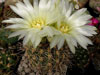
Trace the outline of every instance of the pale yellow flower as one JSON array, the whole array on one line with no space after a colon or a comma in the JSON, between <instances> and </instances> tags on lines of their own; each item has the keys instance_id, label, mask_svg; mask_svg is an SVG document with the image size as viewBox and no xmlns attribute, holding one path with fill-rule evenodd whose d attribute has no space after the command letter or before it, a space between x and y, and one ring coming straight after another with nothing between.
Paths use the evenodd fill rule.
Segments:
<instances>
[{"instance_id":1,"label":"pale yellow flower","mask_svg":"<svg viewBox=\"0 0 100 75\"><path fill-rule=\"evenodd\" d=\"M55 34L57 33L53 27L51 25L56 22L57 22L57 21L59 18L59 16L57 16L58 12L58 9L55 9L55 1L53 0L39 0L41 1L35 0L33 1L33 5L31 4L29 0L23 0L24 3L20 2L19 0L18 4L17 2L15 6L11 5L10 6L10 7L15 13L21 17L22 18L10 18L9 20L5 20L2 22L8 23L12 23L12 25L5 27L8 28L15 30L15 32L10 35L9 38L12 37L14 37L20 35L19 38L19 39L24 38L23 43L23 45L28 45L26 44L32 43L32 45L36 48L39 44L41 41L43 37L48 36L46 37L51 37Z\"/></svg>"},{"instance_id":2,"label":"pale yellow flower","mask_svg":"<svg viewBox=\"0 0 100 75\"><path fill-rule=\"evenodd\" d=\"M52 40L50 46L52 48L56 46L57 44L58 49L61 49L65 42L67 43L70 49L74 54L75 52L75 47L77 47L77 43L79 43L79 45L86 49L87 49L88 44L92 44L92 42L86 37L89 36L94 36L92 35L97 33L95 32L96 28L92 26L89 26L87 25L89 21L90 18L91 20L91 16L87 14L86 15L86 10L88 9L84 8L83 8L75 12L74 13L73 5L71 4L66 0L61 0L58 6L58 7L62 13L63 15L62 17L64 18L60 20L61 21L57 23L57 26L59 27L55 28L59 31L60 31L59 35L54 35L56 36L52 37Z\"/></svg>"}]
</instances>

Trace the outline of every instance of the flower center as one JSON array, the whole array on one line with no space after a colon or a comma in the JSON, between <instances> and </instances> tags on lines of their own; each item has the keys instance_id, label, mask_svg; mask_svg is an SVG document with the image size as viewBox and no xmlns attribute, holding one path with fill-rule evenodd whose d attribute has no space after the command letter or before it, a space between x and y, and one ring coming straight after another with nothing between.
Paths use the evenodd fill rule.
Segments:
<instances>
[{"instance_id":1,"label":"flower center","mask_svg":"<svg viewBox=\"0 0 100 75\"><path fill-rule=\"evenodd\" d=\"M45 24L45 20L42 18L36 18L36 19L32 21L31 26L31 27L36 28L41 30Z\"/></svg>"},{"instance_id":2,"label":"flower center","mask_svg":"<svg viewBox=\"0 0 100 75\"><path fill-rule=\"evenodd\" d=\"M70 27L65 23L61 23L61 25L59 29L62 33L68 33L70 29Z\"/></svg>"}]
</instances>

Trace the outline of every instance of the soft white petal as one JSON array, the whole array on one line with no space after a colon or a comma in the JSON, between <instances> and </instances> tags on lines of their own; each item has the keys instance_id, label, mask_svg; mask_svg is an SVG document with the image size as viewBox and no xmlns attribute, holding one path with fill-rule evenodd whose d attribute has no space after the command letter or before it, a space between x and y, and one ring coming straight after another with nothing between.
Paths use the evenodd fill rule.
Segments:
<instances>
[{"instance_id":1,"label":"soft white petal","mask_svg":"<svg viewBox=\"0 0 100 75\"><path fill-rule=\"evenodd\" d=\"M12 5L10 5L10 8L17 14L23 18L29 21L31 20L31 16L28 14L26 10L21 8L22 7L18 8Z\"/></svg>"},{"instance_id":2,"label":"soft white petal","mask_svg":"<svg viewBox=\"0 0 100 75\"><path fill-rule=\"evenodd\" d=\"M75 48L71 41L69 36L67 34L66 41L72 53L75 54Z\"/></svg>"},{"instance_id":3,"label":"soft white petal","mask_svg":"<svg viewBox=\"0 0 100 75\"><path fill-rule=\"evenodd\" d=\"M16 5L18 9L23 9L23 10L27 10L25 12L27 12L28 15L30 16L30 19L32 15L29 15L30 14L30 12L33 12L31 11L29 12L28 8L27 7L25 4L22 3L22 2L18 2L18 3L16 3ZM30 9L30 8L29 9ZM31 10L32 10L32 9Z\"/></svg>"},{"instance_id":4,"label":"soft white petal","mask_svg":"<svg viewBox=\"0 0 100 75\"><path fill-rule=\"evenodd\" d=\"M59 41L57 45L58 49L58 50L62 48L64 44L65 38L63 36L59 38Z\"/></svg>"},{"instance_id":5,"label":"soft white petal","mask_svg":"<svg viewBox=\"0 0 100 75\"><path fill-rule=\"evenodd\" d=\"M34 46L36 48L40 43L42 39L39 35L37 36L36 37L36 38Z\"/></svg>"},{"instance_id":6,"label":"soft white petal","mask_svg":"<svg viewBox=\"0 0 100 75\"><path fill-rule=\"evenodd\" d=\"M90 31L82 29L83 28L76 28L76 31L84 35L85 36L93 36L90 32L89 34Z\"/></svg>"},{"instance_id":7,"label":"soft white petal","mask_svg":"<svg viewBox=\"0 0 100 75\"><path fill-rule=\"evenodd\" d=\"M77 47L77 43L76 39L72 36L70 36L71 42L75 47Z\"/></svg>"},{"instance_id":8,"label":"soft white petal","mask_svg":"<svg viewBox=\"0 0 100 75\"><path fill-rule=\"evenodd\" d=\"M74 24L73 27L77 27L86 25L88 22L89 21L87 21L75 20L77 21L73 21L72 24ZM71 22L71 21L70 20L70 22Z\"/></svg>"},{"instance_id":9,"label":"soft white petal","mask_svg":"<svg viewBox=\"0 0 100 75\"><path fill-rule=\"evenodd\" d=\"M53 3L53 0L49 0L46 6L47 9L50 9L51 7L51 3L53 7L52 1Z\"/></svg>"},{"instance_id":10,"label":"soft white petal","mask_svg":"<svg viewBox=\"0 0 100 75\"><path fill-rule=\"evenodd\" d=\"M83 26L82 29L92 35L93 34L97 34L96 30L95 32L96 28L96 27L85 25L87 26Z\"/></svg>"},{"instance_id":11,"label":"soft white petal","mask_svg":"<svg viewBox=\"0 0 100 75\"><path fill-rule=\"evenodd\" d=\"M12 5L10 5L10 7L15 13L19 15L19 11L18 8Z\"/></svg>"},{"instance_id":12,"label":"soft white petal","mask_svg":"<svg viewBox=\"0 0 100 75\"><path fill-rule=\"evenodd\" d=\"M56 46L59 40L59 36L55 36L54 38L53 36L51 43L50 44L50 48L52 48Z\"/></svg>"},{"instance_id":13,"label":"soft white petal","mask_svg":"<svg viewBox=\"0 0 100 75\"><path fill-rule=\"evenodd\" d=\"M40 35L52 37L54 34L52 27L46 26L40 33Z\"/></svg>"},{"instance_id":14,"label":"soft white petal","mask_svg":"<svg viewBox=\"0 0 100 75\"><path fill-rule=\"evenodd\" d=\"M60 11L61 9L63 14L64 13L65 15L66 11L67 10L69 9L66 9L70 6L66 7L66 5L65 0L61 0L60 4L59 5ZM62 10L62 6L63 4L63 8Z\"/></svg>"},{"instance_id":15,"label":"soft white petal","mask_svg":"<svg viewBox=\"0 0 100 75\"><path fill-rule=\"evenodd\" d=\"M39 4L39 1L38 0L34 0L33 2L34 8L37 8Z\"/></svg>"},{"instance_id":16,"label":"soft white petal","mask_svg":"<svg viewBox=\"0 0 100 75\"><path fill-rule=\"evenodd\" d=\"M89 30L93 30L93 31L98 29L94 26L91 26L87 25L82 27L82 28Z\"/></svg>"},{"instance_id":17,"label":"soft white petal","mask_svg":"<svg viewBox=\"0 0 100 75\"><path fill-rule=\"evenodd\" d=\"M23 36L24 38L27 33L24 33L20 35L18 39L19 40L23 38Z\"/></svg>"},{"instance_id":18,"label":"soft white petal","mask_svg":"<svg viewBox=\"0 0 100 75\"><path fill-rule=\"evenodd\" d=\"M76 47L77 47L77 41L72 35L64 34L64 37L67 38L67 37L70 38L70 42Z\"/></svg>"},{"instance_id":19,"label":"soft white petal","mask_svg":"<svg viewBox=\"0 0 100 75\"><path fill-rule=\"evenodd\" d=\"M68 11L70 6L70 4L68 0L64 0L65 2L66 11Z\"/></svg>"},{"instance_id":20,"label":"soft white petal","mask_svg":"<svg viewBox=\"0 0 100 75\"><path fill-rule=\"evenodd\" d=\"M23 18L27 19L28 21L30 16L29 15L29 14L23 9L15 7L17 6L10 5L10 8L17 14Z\"/></svg>"},{"instance_id":21,"label":"soft white petal","mask_svg":"<svg viewBox=\"0 0 100 75\"><path fill-rule=\"evenodd\" d=\"M74 20L80 16L84 13L85 13L87 9L85 8L83 8L79 10L74 13L73 14L69 19L70 20Z\"/></svg>"},{"instance_id":22,"label":"soft white petal","mask_svg":"<svg viewBox=\"0 0 100 75\"><path fill-rule=\"evenodd\" d=\"M26 6L31 8L32 7L32 3L31 5L30 0L23 0L23 2L24 2Z\"/></svg>"},{"instance_id":23,"label":"soft white petal","mask_svg":"<svg viewBox=\"0 0 100 75\"><path fill-rule=\"evenodd\" d=\"M73 9L73 5L72 4L68 5L70 6L68 10L65 15L66 17L66 19L70 17L71 14Z\"/></svg>"},{"instance_id":24,"label":"soft white petal","mask_svg":"<svg viewBox=\"0 0 100 75\"><path fill-rule=\"evenodd\" d=\"M87 49L87 45L88 45L86 40L81 36L83 35L74 35L75 38L80 45L85 49Z\"/></svg>"},{"instance_id":25,"label":"soft white petal","mask_svg":"<svg viewBox=\"0 0 100 75\"><path fill-rule=\"evenodd\" d=\"M86 21L87 21L93 17L90 15L84 14L86 15L82 15L80 16L75 20Z\"/></svg>"},{"instance_id":26,"label":"soft white petal","mask_svg":"<svg viewBox=\"0 0 100 75\"><path fill-rule=\"evenodd\" d=\"M3 20L2 23L16 23L11 20Z\"/></svg>"},{"instance_id":27,"label":"soft white petal","mask_svg":"<svg viewBox=\"0 0 100 75\"><path fill-rule=\"evenodd\" d=\"M23 24L27 24L29 23L25 20L21 18L11 18L7 20L3 20L2 22L5 23L16 23Z\"/></svg>"},{"instance_id":28,"label":"soft white petal","mask_svg":"<svg viewBox=\"0 0 100 75\"><path fill-rule=\"evenodd\" d=\"M31 30L28 32L27 33L25 36L24 40L23 41L23 45L26 45L30 40L30 39L32 36L33 35Z\"/></svg>"},{"instance_id":29,"label":"soft white petal","mask_svg":"<svg viewBox=\"0 0 100 75\"><path fill-rule=\"evenodd\" d=\"M49 27L45 28L47 29L47 33L49 37L52 37L54 34L53 30L51 30L53 29Z\"/></svg>"},{"instance_id":30,"label":"soft white petal","mask_svg":"<svg viewBox=\"0 0 100 75\"><path fill-rule=\"evenodd\" d=\"M12 5L10 5L10 8L17 14L23 18L25 17L21 14L23 13L20 13L20 10L16 7Z\"/></svg>"},{"instance_id":31,"label":"soft white petal","mask_svg":"<svg viewBox=\"0 0 100 75\"><path fill-rule=\"evenodd\" d=\"M36 16L37 9L36 11L30 3L28 0L28 2L30 5L22 4L24 3L20 2L17 4L17 7L21 8L19 7L21 7L29 13L33 20ZM37 0L37 1L38 1L39 0ZM33 0L33 2L34 2L34 1ZM35 2L36 2L36 1L35 0Z\"/></svg>"},{"instance_id":32,"label":"soft white petal","mask_svg":"<svg viewBox=\"0 0 100 75\"><path fill-rule=\"evenodd\" d=\"M14 37L25 33L28 32L24 30L20 30L15 32L14 32L11 34L10 34L8 38Z\"/></svg>"},{"instance_id":33,"label":"soft white petal","mask_svg":"<svg viewBox=\"0 0 100 75\"><path fill-rule=\"evenodd\" d=\"M46 8L46 7L48 0L40 0L39 4L39 8L42 9Z\"/></svg>"},{"instance_id":34,"label":"soft white petal","mask_svg":"<svg viewBox=\"0 0 100 75\"><path fill-rule=\"evenodd\" d=\"M19 24L15 24L13 25L7 26L6 28L16 29L21 28L28 28L28 26L26 25Z\"/></svg>"},{"instance_id":35,"label":"soft white petal","mask_svg":"<svg viewBox=\"0 0 100 75\"><path fill-rule=\"evenodd\" d=\"M93 45L92 41L83 35L80 36L84 38L83 39L87 42L87 46L89 44Z\"/></svg>"},{"instance_id":36,"label":"soft white petal","mask_svg":"<svg viewBox=\"0 0 100 75\"><path fill-rule=\"evenodd\" d=\"M32 38L31 36L31 41L33 45L34 45L34 44L36 37L36 33L33 33Z\"/></svg>"}]
</instances>

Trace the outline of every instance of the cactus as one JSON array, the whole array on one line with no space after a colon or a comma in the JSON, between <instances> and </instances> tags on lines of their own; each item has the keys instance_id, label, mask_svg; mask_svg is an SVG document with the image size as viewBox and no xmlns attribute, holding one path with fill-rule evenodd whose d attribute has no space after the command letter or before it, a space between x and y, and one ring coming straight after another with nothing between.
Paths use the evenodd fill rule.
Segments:
<instances>
[{"instance_id":1,"label":"cactus","mask_svg":"<svg viewBox=\"0 0 100 75\"><path fill-rule=\"evenodd\" d=\"M46 43L41 43L37 49L26 47L26 52L22 59L22 60L19 66L18 71L20 75L24 74L28 74L31 75L31 74L35 75L39 73L41 75L55 75L57 73L58 73L57 75L66 75L67 67L68 63L69 64L71 56L69 55L71 55L68 48L65 46L60 50L59 49L58 51L56 47L51 50L49 47L49 45L46 41ZM28 64L30 65L27 65Z\"/></svg>"},{"instance_id":2,"label":"cactus","mask_svg":"<svg viewBox=\"0 0 100 75\"><path fill-rule=\"evenodd\" d=\"M93 64L96 70L100 70L100 51L98 50L97 49L95 53L94 53L92 58Z\"/></svg>"},{"instance_id":3,"label":"cactus","mask_svg":"<svg viewBox=\"0 0 100 75\"><path fill-rule=\"evenodd\" d=\"M12 31L7 30L5 31L6 30L2 28L0 31L0 43L2 47L5 47L7 45L11 45L17 42L18 38L16 37L12 38L8 38L8 36Z\"/></svg>"},{"instance_id":4,"label":"cactus","mask_svg":"<svg viewBox=\"0 0 100 75\"><path fill-rule=\"evenodd\" d=\"M89 5L92 9L93 7L93 10L99 13L100 13L99 9L100 5L100 0L91 0L89 1Z\"/></svg>"},{"instance_id":5,"label":"cactus","mask_svg":"<svg viewBox=\"0 0 100 75\"><path fill-rule=\"evenodd\" d=\"M83 69L86 67L87 67L87 66L89 62L89 55L88 51L80 47L78 48L77 48L75 56L76 65L80 68Z\"/></svg>"},{"instance_id":6,"label":"cactus","mask_svg":"<svg viewBox=\"0 0 100 75\"><path fill-rule=\"evenodd\" d=\"M10 45L5 48L4 47L0 47L0 75L13 75L14 74L15 75L16 73L17 66L20 59L21 55L23 52L23 48L21 43L19 42L18 42L14 45Z\"/></svg>"},{"instance_id":7,"label":"cactus","mask_svg":"<svg viewBox=\"0 0 100 75\"><path fill-rule=\"evenodd\" d=\"M41 44L41 46L44 46L45 44L45 47L39 47L34 53L30 51L33 50L31 51L36 50L32 48L28 48L28 54L26 51L27 55L26 57L26 54L23 56L20 64L18 68L18 71L19 75L22 75L27 74L32 75L30 74L34 75L35 74L33 73L38 74L38 69L35 70L37 71L33 70L39 66L35 63L31 63L30 64L31 60L35 62L40 63L41 67L44 67L40 69L42 70L43 68L43 72L41 71L40 73L48 74L50 75L51 73L55 75L60 75L58 74L62 75L60 74L66 75L67 67L69 66L67 66L69 63L70 57L70 53L68 48L64 48L64 51L62 52L57 50L57 48L53 49L52 52L54 53L49 52L49 50L51 51L48 46L47 43L44 43L44 45ZM18 16L14 13L13 14L12 10L7 6L11 4L11 3L6 3L9 2L9 0L6 1L4 12L3 15L4 19L6 19L10 17L14 17ZM7 37L6 35L6 38L5 35L4 33L3 35L3 36L0 36L0 37L4 37L5 38L1 38L3 41L4 42L8 44L8 43L12 44L16 42L17 37L9 39L8 41ZM9 35L11 31L8 30L8 32L6 29L7 32L5 33L8 35ZM36 56L37 59L36 60L30 59L30 57L35 59ZM32 67L32 71L31 72L27 70L31 69ZM5 29L4 31L3 29L1 34L5 32ZM9 25L7 24L3 24L3 26ZM29 66L26 68L24 67ZM57 64L60 63L60 65ZM45 48L46 48L48 49L44 49ZM37 52L39 51L40 53ZM14 4L13 2L12 4ZM43 51L45 50L45 52ZM56 56L55 54L56 52ZM53 55L53 59L52 57ZM50 59L50 63L49 61ZM60 62L61 60L61 64ZM50 67L52 68L49 68Z\"/></svg>"},{"instance_id":8,"label":"cactus","mask_svg":"<svg viewBox=\"0 0 100 75\"><path fill-rule=\"evenodd\" d=\"M15 64L17 64L19 60L19 56L17 56L17 55L21 54L19 53L23 51L22 44L21 44L16 40L18 40L17 37L9 39L7 37L8 34L12 32L11 31L7 31L6 29L6 32L3 28L1 31L0 29L0 75L12 75L12 74L14 71L17 65Z\"/></svg>"},{"instance_id":9,"label":"cactus","mask_svg":"<svg viewBox=\"0 0 100 75\"><path fill-rule=\"evenodd\" d=\"M93 64L96 70L100 70L100 31L98 29L98 35L97 35L93 38L92 39L95 45L91 47L90 45L89 49L89 54L91 58Z\"/></svg>"},{"instance_id":10,"label":"cactus","mask_svg":"<svg viewBox=\"0 0 100 75\"><path fill-rule=\"evenodd\" d=\"M19 75L26 75L24 74L33 75L40 75L38 74L43 75L66 75L67 68L70 62L70 60L71 56L72 58L71 53L67 47L65 43L64 47L59 50L56 47L52 49L50 49L48 41L45 38L40 45L39 45L37 49L30 47L25 47L25 54L22 58L21 62L18 68L18 71ZM82 68L83 68L84 65L86 65L88 60L88 56L87 52L83 49L79 49L80 50L77 50L75 59L77 60L77 65ZM7 32L4 31L2 32L1 33L2 36L0 36L1 43L5 43L9 44L7 43L13 44L17 42L16 39L18 38L14 38L8 39L7 38L6 34L7 35L11 32L7 31ZM5 8L10 4L8 3L7 2L8 1L9 3L9 0L7 0L6 2L5 6L4 15L3 14L4 19L6 19L13 16L14 17L18 16L14 14L10 9L11 8ZM70 2L73 2L74 5L76 5L79 3L75 0ZM5 24L3 25L7 25L9 24ZM11 4L16 4L14 3L13 3ZM81 58L82 60L82 61L80 60ZM77 7L76 9L78 9ZM81 50L81 52L79 51ZM12 14L14 15L11 15ZM3 33L5 34L2 34Z\"/></svg>"},{"instance_id":11,"label":"cactus","mask_svg":"<svg viewBox=\"0 0 100 75\"><path fill-rule=\"evenodd\" d=\"M0 70L6 72L11 72L11 69L15 68L13 67L16 66L16 62L18 62L14 59L17 59L16 55L11 51L10 50L6 50L2 49L1 51L0 49ZM0 73L1 75L1 71Z\"/></svg>"}]
</instances>

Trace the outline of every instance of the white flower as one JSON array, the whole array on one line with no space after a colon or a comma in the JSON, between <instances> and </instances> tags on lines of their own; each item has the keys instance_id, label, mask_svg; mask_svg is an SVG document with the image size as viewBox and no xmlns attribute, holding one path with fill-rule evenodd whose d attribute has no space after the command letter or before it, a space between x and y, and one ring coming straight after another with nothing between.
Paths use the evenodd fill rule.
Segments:
<instances>
[{"instance_id":1,"label":"white flower","mask_svg":"<svg viewBox=\"0 0 100 75\"><path fill-rule=\"evenodd\" d=\"M30 0L23 0L24 3L20 2L20 0L17 4L16 2L16 6L10 5L11 9L18 15L22 18L10 18L9 20L5 20L2 22L7 23L12 23L14 24L6 27L7 28L13 29L16 31L10 35L9 38L12 37L14 37L20 35L19 38L20 39L24 37L23 44L24 45L28 45L26 44L32 43L35 48L38 46L42 39L42 38L46 36L51 37L56 33L55 29L51 26L53 23L58 22L56 21L60 18L59 17L58 15L57 17L58 11L59 10L55 9L55 1L53 0L39 0L41 1L35 0L33 2L33 7L32 4L28 1Z\"/></svg>"},{"instance_id":2,"label":"white flower","mask_svg":"<svg viewBox=\"0 0 100 75\"><path fill-rule=\"evenodd\" d=\"M56 29L61 32L60 33L59 35L55 35L52 39L50 47L52 48L56 46L56 44L59 50L62 46L63 46L65 42L67 43L70 49L74 54L75 52L75 47L77 47L77 43L79 43L83 48L87 49L87 45L89 44L93 44L92 43L87 37L88 36L94 36L92 35L97 33L95 32L96 28L92 26L89 26L87 25L89 21L90 18L91 20L91 16L85 13L86 12L86 8L83 8L73 13L74 10L72 4L68 4L70 3L66 0L61 0L58 6L60 10L61 10L63 15L64 15L62 21L56 24L59 24L57 28Z\"/></svg>"}]
</instances>

